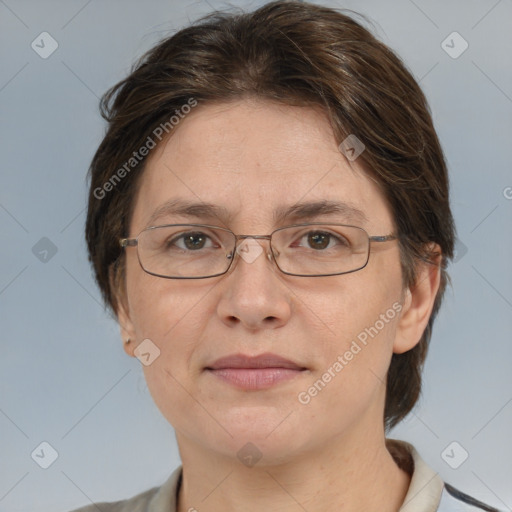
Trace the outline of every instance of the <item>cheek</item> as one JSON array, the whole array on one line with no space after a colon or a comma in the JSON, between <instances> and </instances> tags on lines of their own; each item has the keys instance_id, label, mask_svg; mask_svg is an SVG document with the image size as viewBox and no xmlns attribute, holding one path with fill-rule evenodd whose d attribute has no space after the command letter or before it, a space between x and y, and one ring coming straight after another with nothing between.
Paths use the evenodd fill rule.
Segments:
<instances>
[{"instance_id":1,"label":"cheek","mask_svg":"<svg viewBox=\"0 0 512 512\"><path fill-rule=\"evenodd\" d=\"M127 289L130 306L130 313L136 332L138 340L146 338L154 339L155 343L166 345L178 338L186 345L188 339L193 339L201 325L201 318L211 314L213 310L206 298L214 285L206 281L185 281L165 279L149 275L140 269L134 268L132 274L127 274Z\"/></svg>"},{"instance_id":2,"label":"cheek","mask_svg":"<svg viewBox=\"0 0 512 512\"><path fill-rule=\"evenodd\" d=\"M320 376L319 387L327 383L333 394L325 399L340 400L338 393L352 395L373 389L384 381L392 355L394 342L401 309L401 276L399 264L391 263L386 269L386 273L378 275L375 270L368 268L358 273L344 275L332 280L319 294L304 289L296 294L300 297L300 309L297 314L304 319L304 328L310 335L312 344L311 351L317 363L312 381Z\"/></svg>"},{"instance_id":3,"label":"cheek","mask_svg":"<svg viewBox=\"0 0 512 512\"><path fill-rule=\"evenodd\" d=\"M179 282L157 278L147 275L133 281L133 286L137 293L131 300L132 313L138 340L150 339L160 350L159 356L149 365L143 367L145 379L151 396L165 418L173 425L184 425L185 430L193 429L192 418L201 416L202 410L192 410L195 402L191 398L192 386L198 370L194 358L200 348L204 330L204 322L210 315L207 297L212 285L199 287L189 283L185 285Z\"/></svg>"},{"instance_id":4,"label":"cheek","mask_svg":"<svg viewBox=\"0 0 512 512\"><path fill-rule=\"evenodd\" d=\"M158 357L149 365L143 367L146 381L151 394L158 407L171 403L173 409L182 399L183 391L192 375L197 369L192 363L194 356L198 349L198 345L203 338L204 322L211 315L206 300L212 285L203 283L202 287L192 284L158 278L145 273L139 274L134 272L127 281L131 318L133 322L137 343L149 339L157 347ZM169 417L169 412L161 409L165 416Z\"/></svg>"},{"instance_id":5,"label":"cheek","mask_svg":"<svg viewBox=\"0 0 512 512\"><path fill-rule=\"evenodd\" d=\"M308 381L297 393L296 399L301 405L303 414L310 418L316 418L323 426L324 433L337 430L341 427L347 428L369 411L377 417L381 415L380 407L384 400L386 376L392 355L392 349L399 315L400 303L393 303L382 309L375 304L371 308L365 303L365 318L359 316L348 321L339 322L339 335L336 341L323 344L321 348L322 352L321 363Z\"/></svg>"},{"instance_id":6,"label":"cheek","mask_svg":"<svg viewBox=\"0 0 512 512\"><path fill-rule=\"evenodd\" d=\"M326 278L324 282L319 277L314 286L306 282L301 288L296 287L293 292L296 299L296 314L298 322L304 324L304 328L319 334L316 338L316 342L322 342L325 347L332 346L339 348L343 348L343 343L355 338L367 328L372 327L377 322L378 331L386 331L387 335L393 334L395 328L393 321L397 315L393 305L401 300L400 270L399 265L392 263L386 267L386 274L378 273L372 268L366 268L359 272ZM384 322L387 329L383 329L381 315L385 315ZM394 328L389 330L388 325Z\"/></svg>"},{"instance_id":7,"label":"cheek","mask_svg":"<svg viewBox=\"0 0 512 512\"><path fill-rule=\"evenodd\" d=\"M341 363L334 370L342 371L348 377L356 372L360 375L372 373L381 378L385 376L392 354L401 305L398 301L381 297L377 301L375 296L372 300L367 299L362 302L352 301L337 316L333 313L328 321L328 329L324 328L324 336L316 339L317 349L321 354L321 360L324 367L319 368L319 372L333 371L333 365L337 362ZM337 311L341 311L341 305Z\"/></svg>"}]
</instances>

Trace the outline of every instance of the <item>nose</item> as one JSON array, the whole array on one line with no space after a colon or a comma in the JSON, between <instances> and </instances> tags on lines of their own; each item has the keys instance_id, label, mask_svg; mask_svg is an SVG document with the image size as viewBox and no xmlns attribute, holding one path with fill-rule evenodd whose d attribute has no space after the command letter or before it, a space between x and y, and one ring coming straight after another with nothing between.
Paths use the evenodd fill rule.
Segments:
<instances>
[{"instance_id":1,"label":"nose","mask_svg":"<svg viewBox=\"0 0 512 512\"><path fill-rule=\"evenodd\" d=\"M217 313L223 322L231 327L241 325L250 331L281 327L289 321L291 314L291 294L273 260L269 244L268 237L244 237L238 244L233 256L235 259L228 273L219 285L222 289L217 308ZM260 241L261 238L268 238L264 241Z\"/></svg>"}]
</instances>

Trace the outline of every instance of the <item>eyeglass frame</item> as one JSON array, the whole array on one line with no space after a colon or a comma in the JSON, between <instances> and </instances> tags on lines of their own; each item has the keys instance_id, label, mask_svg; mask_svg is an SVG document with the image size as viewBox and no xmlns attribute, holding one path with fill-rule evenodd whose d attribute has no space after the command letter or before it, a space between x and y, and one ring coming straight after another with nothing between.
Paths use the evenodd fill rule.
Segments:
<instances>
[{"instance_id":1,"label":"eyeglass frame","mask_svg":"<svg viewBox=\"0 0 512 512\"><path fill-rule=\"evenodd\" d=\"M239 241L250 238L255 239L264 239L269 240L269 247L270 251L267 251L267 256L269 260L274 262L279 271L286 275L297 277L324 277L347 274L359 271L366 267L369 261L371 250L371 242L381 243L398 239L398 236L393 234L383 235L376 235L370 236L366 230L359 226L337 223L314 222L310 223L295 224L281 227L274 230L268 235L254 235L236 234L228 228L206 224L186 223L150 226L140 231L137 236L132 238L128 237L119 239L120 246L125 249L128 247L137 247L137 257L140 265L144 272L154 276L166 279L206 279L219 276L224 275L232 268L235 260ZM140 259L140 255L138 247L138 238L146 231L154 229L180 226L187 226L219 229L232 234L235 239L234 247L232 252L226 256L230 261L227 269L223 272L206 276L166 276L150 272L144 268ZM357 269L338 273L304 275L287 272L282 270L277 261L275 253L276 249L272 248L272 236L277 232L286 229L295 227L316 226L339 226L359 229L365 233L368 239L368 250L365 264Z\"/></svg>"}]
</instances>

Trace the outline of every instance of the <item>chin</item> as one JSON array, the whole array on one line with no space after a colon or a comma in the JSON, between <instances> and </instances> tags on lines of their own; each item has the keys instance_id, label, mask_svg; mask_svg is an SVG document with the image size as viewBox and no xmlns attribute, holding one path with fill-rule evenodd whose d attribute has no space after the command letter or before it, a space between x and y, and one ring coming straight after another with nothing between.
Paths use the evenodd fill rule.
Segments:
<instances>
[{"instance_id":1,"label":"chin","mask_svg":"<svg viewBox=\"0 0 512 512\"><path fill-rule=\"evenodd\" d=\"M268 467L281 465L291 461L305 451L305 447L296 439L289 435L284 438L277 437L274 439L272 435L268 437L264 436L251 435L249 432L245 434L236 435L228 440L224 439L224 444L219 443L214 443L208 448L212 451L241 463L250 468L256 465L259 467Z\"/></svg>"},{"instance_id":2,"label":"chin","mask_svg":"<svg viewBox=\"0 0 512 512\"><path fill-rule=\"evenodd\" d=\"M221 433L218 428L212 433L218 433L215 438L210 440L210 449L221 452L226 456L231 457L235 456L241 460L246 455L250 457L261 457L261 463L268 465L280 464L304 450L305 446L309 444L308 439L315 436L310 432L296 424L297 419L291 408L284 411L279 408L272 408L268 407L240 407L234 408L227 414L223 416L222 426L232 435ZM201 438L205 441L207 433Z\"/></svg>"}]
</instances>

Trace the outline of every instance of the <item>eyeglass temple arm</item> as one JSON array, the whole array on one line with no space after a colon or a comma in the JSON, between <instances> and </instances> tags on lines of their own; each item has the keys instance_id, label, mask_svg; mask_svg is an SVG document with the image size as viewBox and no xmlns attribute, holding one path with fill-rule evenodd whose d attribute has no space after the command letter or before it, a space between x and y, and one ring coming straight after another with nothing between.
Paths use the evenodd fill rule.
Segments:
<instances>
[{"instance_id":1,"label":"eyeglass temple arm","mask_svg":"<svg viewBox=\"0 0 512 512\"><path fill-rule=\"evenodd\" d=\"M383 236L371 236L369 237L370 241L377 242L384 242L397 239L397 236L393 235L385 235Z\"/></svg>"},{"instance_id":2,"label":"eyeglass temple arm","mask_svg":"<svg viewBox=\"0 0 512 512\"><path fill-rule=\"evenodd\" d=\"M123 238L119 240L120 246L124 248L130 246L137 246L138 242L138 240L134 238Z\"/></svg>"}]
</instances>

